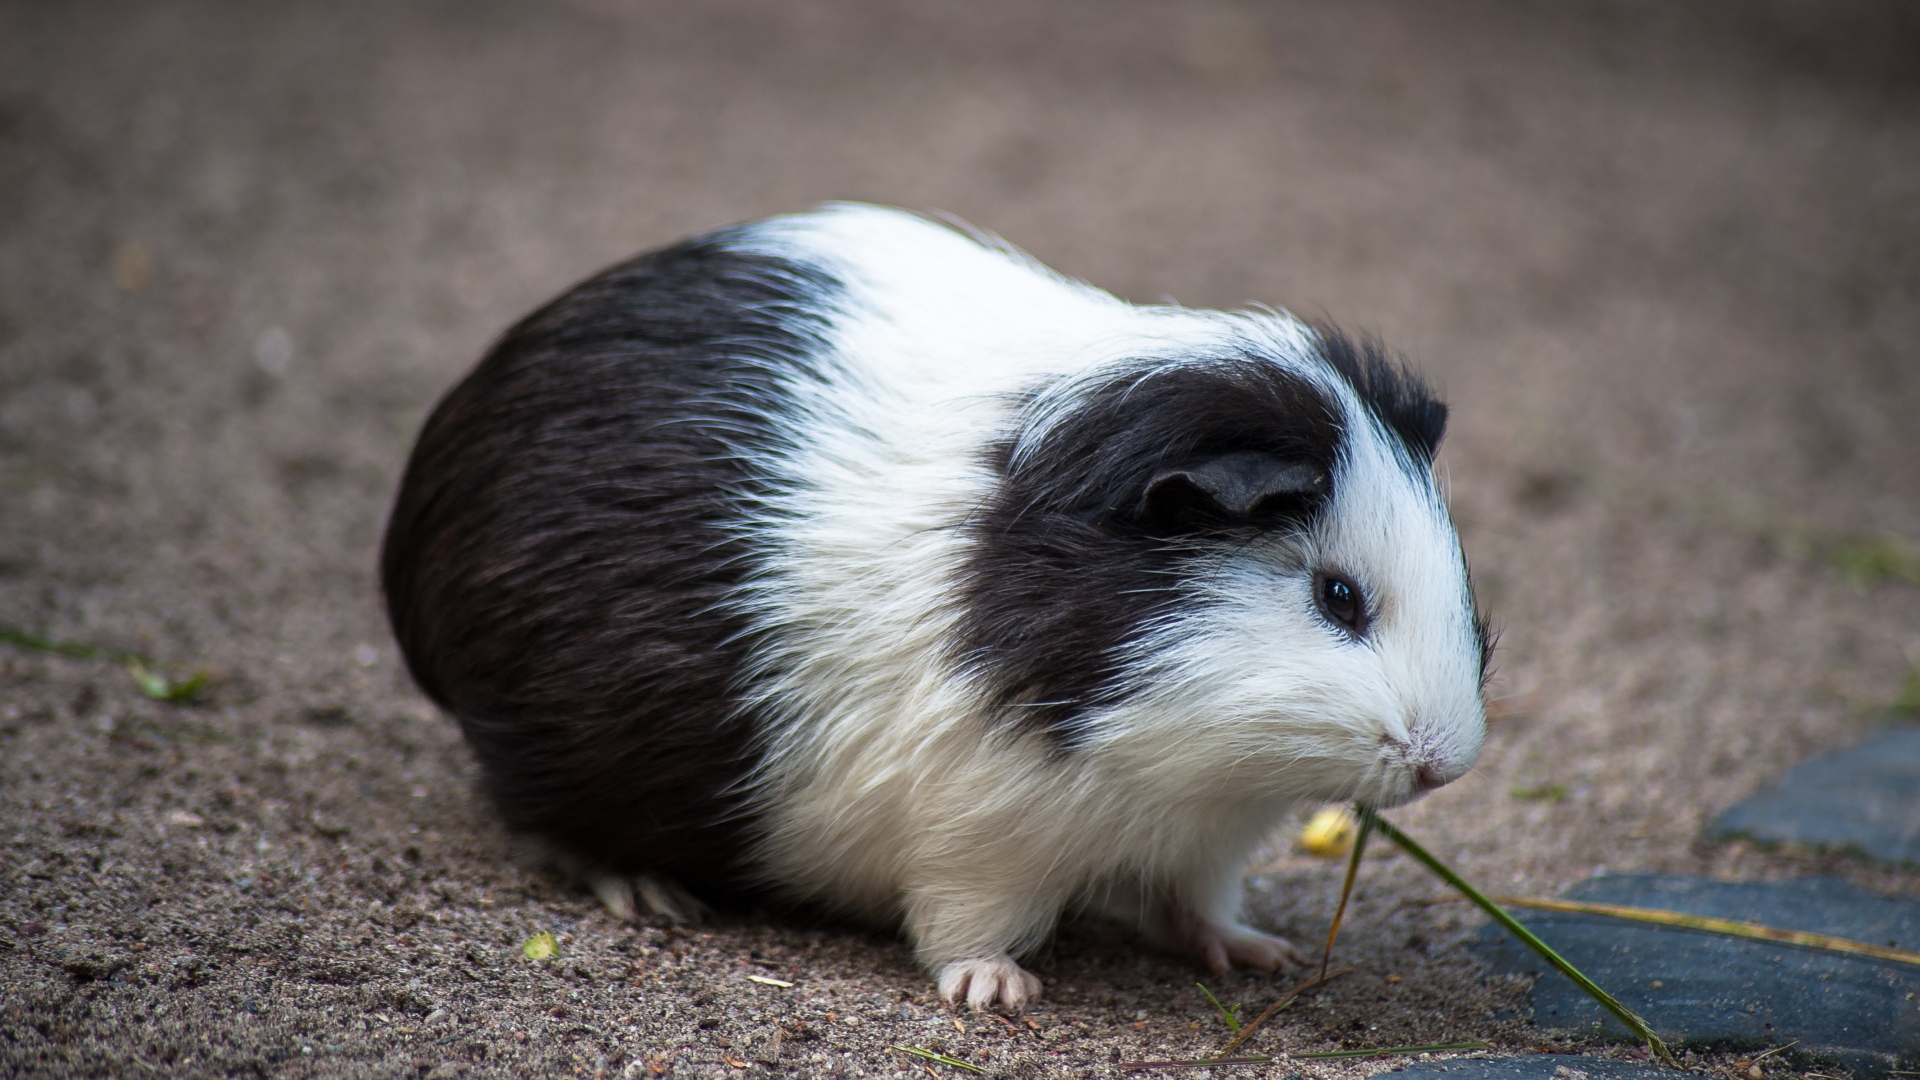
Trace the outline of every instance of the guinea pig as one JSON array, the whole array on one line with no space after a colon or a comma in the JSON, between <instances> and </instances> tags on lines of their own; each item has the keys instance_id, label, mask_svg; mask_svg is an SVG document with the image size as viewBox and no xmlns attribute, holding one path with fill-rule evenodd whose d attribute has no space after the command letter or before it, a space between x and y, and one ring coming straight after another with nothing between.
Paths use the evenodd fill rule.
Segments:
<instances>
[{"instance_id":1,"label":"guinea pig","mask_svg":"<svg viewBox=\"0 0 1920 1080\"><path fill-rule=\"evenodd\" d=\"M770 898L899 926L947 1001L1021 1009L1041 987L1014 959L1044 940L1065 911L1109 913L1213 968L1275 969L1303 958L1292 945L1242 922L1242 870L1254 851L1298 804L1346 799L1388 808L1461 776L1478 756L1489 641L1432 463L1447 411L1423 383L1376 347L1280 314L1134 305L1057 274L995 240L895 209L839 204L715 231L613 267L572 288L510 329L425 422L383 541L382 577L392 628L418 686L461 723L504 824L565 858L616 914L685 915L698 898Z\"/></svg>"}]
</instances>

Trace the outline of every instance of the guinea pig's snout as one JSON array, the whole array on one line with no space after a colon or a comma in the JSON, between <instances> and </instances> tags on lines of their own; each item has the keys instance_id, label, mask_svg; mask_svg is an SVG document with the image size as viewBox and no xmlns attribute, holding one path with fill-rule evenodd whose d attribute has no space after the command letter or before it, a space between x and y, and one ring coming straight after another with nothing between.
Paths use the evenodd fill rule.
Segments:
<instances>
[{"instance_id":1,"label":"guinea pig's snout","mask_svg":"<svg viewBox=\"0 0 1920 1080\"><path fill-rule=\"evenodd\" d=\"M1391 736L1381 738L1382 749L1387 759L1402 770L1407 796L1425 793L1442 787L1463 775L1467 770L1464 764L1452 761L1415 740L1411 742Z\"/></svg>"},{"instance_id":2,"label":"guinea pig's snout","mask_svg":"<svg viewBox=\"0 0 1920 1080\"><path fill-rule=\"evenodd\" d=\"M1470 763L1440 751L1417 750L1408 763L1413 766L1415 788L1423 792L1433 790L1451 783L1465 775L1470 770Z\"/></svg>"}]
</instances>

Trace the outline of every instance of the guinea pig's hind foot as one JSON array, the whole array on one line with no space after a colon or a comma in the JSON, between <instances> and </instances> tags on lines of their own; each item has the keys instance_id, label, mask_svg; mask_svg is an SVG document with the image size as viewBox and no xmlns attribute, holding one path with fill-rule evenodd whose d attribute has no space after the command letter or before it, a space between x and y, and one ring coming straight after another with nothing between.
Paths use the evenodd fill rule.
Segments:
<instances>
[{"instance_id":1,"label":"guinea pig's hind foot","mask_svg":"<svg viewBox=\"0 0 1920 1080\"><path fill-rule=\"evenodd\" d=\"M1216 975L1224 974L1236 967L1272 972L1288 966L1304 966L1311 960L1289 941L1254 929L1238 922L1228 924L1204 923L1188 927L1183 936L1202 962Z\"/></svg>"},{"instance_id":2,"label":"guinea pig's hind foot","mask_svg":"<svg viewBox=\"0 0 1920 1080\"><path fill-rule=\"evenodd\" d=\"M670 878L650 874L628 875L597 873L589 876L588 884L610 913L624 922L641 922L641 911L676 924L700 924L710 912L710 908Z\"/></svg>"},{"instance_id":3,"label":"guinea pig's hind foot","mask_svg":"<svg viewBox=\"0 0 1920 1080\"><path fill-rule=\"evenodd\" d=\"M997 1003L1016 1013L1023 1011L1026 1005L1040 996L1041 984L1038 978L1022 968L1005 953L993 956L948 963L939 972L937 982L941 998L952 1005L964 1000L973 1011L985 1011Z\"/></svg>"}]
</instances>

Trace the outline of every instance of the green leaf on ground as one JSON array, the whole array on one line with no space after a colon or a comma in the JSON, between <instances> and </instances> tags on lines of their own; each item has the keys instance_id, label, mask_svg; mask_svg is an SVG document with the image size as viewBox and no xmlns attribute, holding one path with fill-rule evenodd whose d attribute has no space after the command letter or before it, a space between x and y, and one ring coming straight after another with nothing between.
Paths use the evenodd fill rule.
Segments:
<instances>
[{"instance_id":1,"label":"green leaf on ground","mask_svg":"<svg viewBox=\"0 0 1920 1080\"><path fill-rule=\"evenodd\" d=\"M156 700L172 703L185 703L196 699L207 682L206 672L200 672L185 680L173 680L138 661L129 661L126 666L142 692L147 696Z\"/></svg>"},{"instance_id":2,"label":"green leaf on ground","mask_svg":"<svg viewBox=\"0 0 1920 1080\"><path fill-rule=\"evenodd\" d=\"M1903 717L1913 717L1920 716L1920 667L1908 671L1901 691L1888 707L1888 712L1893 715Z\"/></svg>"},{"instance_id":3,"label":"green leaf on ground","mask_svg":"<svg viewBox=\"0 0 1920 1080\"><path fill-rule=\"evenodd\" d=\"M523 954L529 959L539 961L551 959L557 953L557 941L549 931L539 931L527 938L522 947Z\"/></svg>"},{"instance_id":4,"label":"green leaf on ground","mask_svg":"<svg viewBox=\"0 0 1920 1080\"><path fill-rule=\"evenodd\" d=\"M1510 787L1509 794L1514 798L1524 801L1532 801L1563 802L1568 796L1568 791L1564 784L1551 783L1534 787L1516 786Z\"/></svg>"},{"instance_id":5,"label":"green leaf on ground","mask_svg":"<svg viewBox=\"0 0 1920 1080\"><path fill-rule=\"evenodd\" d=\"M1857 586L1864 588L1892 579L1920 586L1920 550L1904 538L1888 532L1868 535L1845 537L1832 542L1826 553L1827 559Z\"/></svg>"}]
</instances>

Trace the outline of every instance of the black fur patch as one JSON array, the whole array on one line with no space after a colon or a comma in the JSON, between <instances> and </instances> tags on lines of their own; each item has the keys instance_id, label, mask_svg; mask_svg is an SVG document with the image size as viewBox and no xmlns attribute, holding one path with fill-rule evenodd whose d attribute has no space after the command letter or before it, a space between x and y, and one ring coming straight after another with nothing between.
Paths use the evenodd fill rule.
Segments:
<instances>
[{"instance_id":1,"label":"black fur patch","mask_svg":"<svg viewBox=\"0 0 1920 1080\"><path fill-rule=\"evenodd\" d=\"M1236 360L1155 371L1148 366L1097 390L1017 460L1012 439L991 451L1001 488L971 523L975 543L962 582L965 607L958 659L989 687L994 705L1015 727L1045 731L1070 746L1087 711L1119 700L1125 692L1116 685L1120 646L1176 602L1182 569L1199 538L1228 536L1261 527L1301 527L1323 505L1331 487L1324 484L1312 500L1293 503L1279 522L1234 521L1204 514L1172 524L1141 510L1146 489L1161 473L1233 455L1256 454L1280 461L1307 463L1330 475L1344 435L1338 409L1318 388L1261 360Z\"/></svg>"},{"instance_id":2,"label":"black fur patch","mask_svg":"<svg viewBox=\"0 0 1920 1080\"><path fill-rule=\"evenodd\" d=\"M743 516L741 502L768 487L749 465L777 437L768 420L779 411L776 382L815 353L821 308L839 289L816 270L740 252L724 231L633 260L588 280L515 326L433 412L414 450L388 526L381 565L391 624L414 677L426 693L457 717L484 770L486 788L511 829L538 835L590 865L613 870L664 872L712 898L739 887L738 859L753 827L735 787L755 762L753 720L736 712L731 691L752 642L744 622L723 604L753 553L724 527Z\"/></svg>"},{"instance_id":3,"label":"black fur patch","mask_svg":"<svg viewBox=\"0 0 1920 1080\"><path fill-rule=\"evenodd\" d=\"M1350 384L1367 408L1405 448L1412 463L1420 467L1430 466L1446 429L1448 408L1422 379L1394 357L1377 341L1366 337L1357 342L1330 325L1315 325L1323 357Z\"/></svg>"},{"instance_id":4,"label":"black fur patch","mask_svg":"<svg viewBox=\"0 0 1920 1080\"><path fill-rule=\"evenodd\" d=\"M1315 325L1323 355L1355 391L1367 408L1406 449L1408 461L1419 470L1430 469L1447 424L1449 410L1423 379L1393 357L1379 341L1368 338L1357 343L1329 324ZM1481 683L1483 691L1492 674L1492 659L1499 637L1470 587L1469 596L1474 606L1474 628L1480 656Z\"/></svg>"},{"instance_id":5,"label":"black fur patch","mask_svg":"<svg viewBox=\"0 0 1920 1080\"><path fill-rule=\"evenodd\" d=\"M1484 694L1494 674L1493 659L1501 633L1493 626L1490 615L1480 604L1476 590L1472 586L1469 571L1469 595L1474 608L1473 619L1475 635L1479 649L1480 665L1480 689Z\"/></svg>"}]
</instances>

